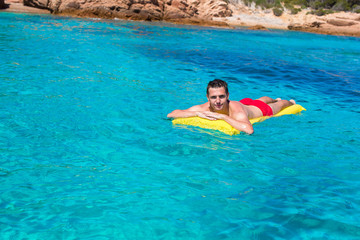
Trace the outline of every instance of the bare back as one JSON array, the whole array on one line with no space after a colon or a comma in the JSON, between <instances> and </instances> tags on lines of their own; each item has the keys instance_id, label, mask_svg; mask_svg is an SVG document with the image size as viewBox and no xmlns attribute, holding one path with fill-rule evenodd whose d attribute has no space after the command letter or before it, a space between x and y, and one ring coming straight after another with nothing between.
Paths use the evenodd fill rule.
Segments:
<instances>
[{"instance_id":1,"label":"bare back","mask_svg":"<svg viewBox=\"0 0 360 240\"><path fill-rule=\"evenodd\" d=\"M235 119L240 120L245 120L244 118L250 119L259 117L263 116L261 110L258 108L254 106L248 106L241 103L237 101L230 101L229 104L229 116ZM198 105L196 105L188 109L188 110L195 111L211 111L210 106L210 105L207 101L206 103Z\"/></svg>"},{"instance_id":2,"label":"bare back","mask_svg":"<svg viewBox=\"0 0 360 240\"><path fill-rule=\"evenodd\" d=\"M237 101L230 101L230 105L229 103L230 108L229 115L231 117L235 117L233 116L239 114L243 114L248 118L246 119L251 119L263 116L261 110L258 108L254 106L248 106L241 103Z\"/></svg>"}]
</instances>

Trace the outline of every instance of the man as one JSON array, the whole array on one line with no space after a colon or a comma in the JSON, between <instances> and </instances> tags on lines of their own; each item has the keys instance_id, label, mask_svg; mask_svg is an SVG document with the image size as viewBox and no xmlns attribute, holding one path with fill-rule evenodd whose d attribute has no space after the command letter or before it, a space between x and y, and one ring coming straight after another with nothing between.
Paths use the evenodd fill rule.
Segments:
<instances>
[{"instance_id":1,"label":"man","mask_svg":"<svg viewBox=\"0 0 360 240\"><path fill-rule=\"evenodd\" d=\"M253 127L249 120L250 119L265 116L271 116L277 113L283 109L296 103L294 100L287 101L289 100L274 99L265 96L255 100L248 98L246 98L240 101L230 101L227 83L219 79L214 80L209 82L207 89L207 96L208 102L200 105L196 105L185 110L174 110L166 116L169 118L199 117L211 120L224 120L236 129L243 132L250 134L254 133Z\"/></svg>"}]
</instances>

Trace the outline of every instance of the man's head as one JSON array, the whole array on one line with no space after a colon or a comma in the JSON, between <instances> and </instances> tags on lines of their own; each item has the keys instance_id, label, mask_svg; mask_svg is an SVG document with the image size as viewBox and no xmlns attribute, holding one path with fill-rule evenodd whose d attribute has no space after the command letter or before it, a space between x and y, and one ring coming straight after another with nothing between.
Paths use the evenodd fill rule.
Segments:
<instances>
[{"instance_id":1,"label":"man's head","mask_svg":"<svg viewBox=\"0 0 360 240\"><path fill-rule=\"evenodd\" d=\"M207 95L209 95L209 88L219 88L224 87L225 90L227 95L229 94L228 91L228 86L226 82L222 80L218 79L214 79L214 80L209 82L207 88Z\"/></svg>"},{"instance_id":2,"label":"man's head","mask_svg":"<svg viewBox=\"0 0 360 240\"><path fill-rule=\"evenodd\" d=\"M217 112L224 112L228 111L229 100L229 96L227 84L226 82L219 79L212 80L214 81L209 82L207 89L207 97L210 104L210 109Z\"/></svg>"}]
</instances>

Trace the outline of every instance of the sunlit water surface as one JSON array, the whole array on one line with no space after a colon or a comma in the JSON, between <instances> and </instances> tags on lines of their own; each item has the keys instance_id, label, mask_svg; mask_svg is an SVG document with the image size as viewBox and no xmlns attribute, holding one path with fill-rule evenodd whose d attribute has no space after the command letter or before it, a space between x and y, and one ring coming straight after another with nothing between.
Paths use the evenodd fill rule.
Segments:
<instances>
[{"instance_id":1,"label":"sunlit water surface","mask_svg":"<svg viewBox=\"0 0 360 240\"><path fill-rule=\"evenodd\" d=\"M245 29L221 29L153 23L63 18L53 16L0 13L0 239L208 239L360 239L360 119L360 39L283 31L249 31ZM174 109L183 109L206 101L205 92L206 84L216 77L229 82L231 100L238 100L244 97L258 98L264 95L288 99L293 98L308 110L302 114L270 119L254 126L255 134L230 136L214 131L191 127L174 126L165 116Z\"/></svg>"}]
</instances>

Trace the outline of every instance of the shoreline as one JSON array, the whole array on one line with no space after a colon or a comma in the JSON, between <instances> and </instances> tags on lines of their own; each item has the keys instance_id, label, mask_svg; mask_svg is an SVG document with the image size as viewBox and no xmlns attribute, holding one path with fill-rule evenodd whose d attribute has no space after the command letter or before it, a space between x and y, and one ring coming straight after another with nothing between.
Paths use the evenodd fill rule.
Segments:
<instances>
[{"instance_id":1,"label":"shoreline","mask_svg":"<svg viewBox=\"0 0 360 240\"><path fill-rule=\"evenodd\" d=\"M16 3L12 2L10 3L6 3L4 4L8 7L4 9L0 9L0 12L5 12L20 13L24 13L43 14L51 14L51 11L49 10L37 8L25 6L21 3Z\"/></svg>"},{"instance_id":2,"label":"shoreline","mask_svg":"<svg viewBox=\"0 0 360 240\"><path fill-rule=\"evenodd\" d=\"M221 18L213 18L212 20L192 19L176 19L164 21L175 24L194 25L211 27L232 28L242 27L251 30L262 30L264 31L274 29L322 34L330 35L356 37L360 37L360 14L354 13L345 13L343 12L331 14L323 16L318 16L307 14L307 11L303 10L300 14L292 15L285 12L282 16L278 17L274 16L271 11L261 11L257 9L251 9L243 7L241 10L233 9L233 16ZM8 8L0 10L3 12L23 13L40 14L49 14L53 15L50 10L25 6L19 2L5 3ZM88 16L81 16L74 14L64 13L54 15L76 17L83 18Z\"/></svg>"},{"instance_id":3,"label":"shoreline","mask_svg":"<svg viewBox=\"0 0 360 240\"><path fill-rule=\"evenodd\" d=\"M252 27L255 29L279 29L284 30L305 32L321 34L341 36L360 37L360 14L348 12L339 12L321 16L309 14L309 10L303 10L295 15L285 11L280 17L274 16L270 10L252 10L248 8L243 8L238 11L233 11L234 13L232 17L223 18L222 20L226 22L231 26L241 26Z\"/></svg>"}]
</instances>

